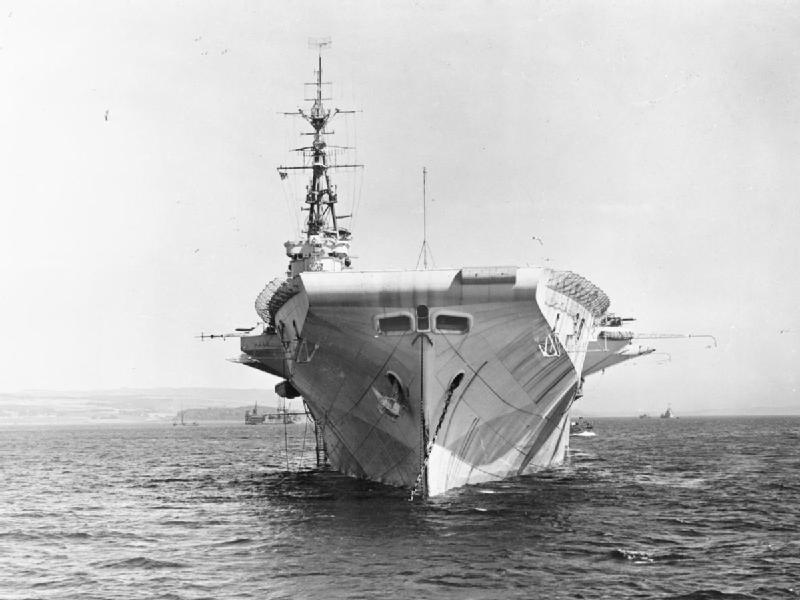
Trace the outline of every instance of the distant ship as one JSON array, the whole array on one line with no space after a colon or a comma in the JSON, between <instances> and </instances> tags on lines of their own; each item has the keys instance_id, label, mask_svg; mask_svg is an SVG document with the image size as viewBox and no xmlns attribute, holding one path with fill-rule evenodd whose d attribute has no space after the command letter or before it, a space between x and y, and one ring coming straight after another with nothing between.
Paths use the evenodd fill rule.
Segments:
<instances>
[{"instance_id":1,"label":"distant ship","mask_svg":"<svg viewBox=\"0 0 800 600\"><path fill-rule=\"evenodd\" d=\"M664 419L675 418L676 418L673 413L671 409L671 407L668 407L665 412L660 415L660 418Z\"/></svg>"},{"instance_id":2,"label":"distant ship","mask_svg":"<svg viewBox=\"0 0 800 600\"><path fill-rule=\"evenodd\" d=\"M252 410L245 410L245 424L251 425L262 424L264 423L267 416L266 413L259 414L258 412L257 401Z\"/></svg>"},{"instance_id":3,"label":"distant ship","mask_svg":"<svg viewBox=\"0 0 800 600\"><path fill-rule=\"evenodd\" d=\"M177 426L179 424L182 426L198 426L198 422L194 421L190 423L185 422L185 417L184 419L185 412L182 408L179 412L180 423L173 421L173 426Z\"/></svg>"},{"instance_id":4,"label":"distant ship","mask_svg":"<svg viewBox=\"0 0 800 600\"><path fill-rule=\"evenodd\" d=\"M579 417L570 423L570 436L591 437L597 435L593 430L594 428L592 423L583 417Z\"/></svg>"},{"instance_id":5,"label":"distant ship","mask_svg":"<svg viewBox=\"0 0 800 600\"><path fill-rule=\"evenodd\" d=\"M351 231L343 225L346 216L337 214L337 190L332 181L333 170L362 166L336 162L328 141L330 120L344 111L324 107L321 50L310 108L296 111L311 127L309 144L299 149L303 164L277 168L282 180L297 170L310 172L304 200L304 236L284 243L289 262L287 275L271 281L258 296L254 306L263 322L256 331L240 332L242 354L235 361L282 378L275 391L283 398L302 398L317 430L318 453L323 447L331 467L347 475L407 488L413 496L434 496L460 486L504 479L562 462L569 442L571 409L589 375L654 350L632 345L634 334L622 329L624 319L609 313L610 300L601 289L577 273L540 267L484 266L431 270L355 271L350 262Z\"/></svg>"},{"instance_id":6,"label":"distant ship","mask_svg":"<svg viewBox=\"0 0 800 600\"><path fill-rule=\"evenodd\" d=\"M285 399L281 398L281 401L275 413L258 413L257 401L254 405L253 410L245 410L245 424L251 425L264 424L289 424L299 422L301 417L305 417L304 413L289 412L285 405Z\"/></svg>"}]
</instances>

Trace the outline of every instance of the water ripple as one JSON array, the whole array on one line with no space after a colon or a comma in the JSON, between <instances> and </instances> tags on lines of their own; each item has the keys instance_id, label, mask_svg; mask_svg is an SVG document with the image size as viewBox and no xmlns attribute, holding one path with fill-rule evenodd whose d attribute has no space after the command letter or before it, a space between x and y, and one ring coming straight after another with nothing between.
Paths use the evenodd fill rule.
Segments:
<instances>
[{"instance_id":1,"label":"water ripple","mask_svg":"<svg viewBox=\"0 0 800 600\"><path fill-rule=\"evenodd\" d=\"M574 439L567 464L556 469L455 491L427 502L408 502L406 492L310 468L310 438L303 443L303 426L288 428L290 468L287 472L282 427L211 426L177 429L170 426L2 428L0 439L4 485L0 489L0 589L4 598L319 598L571 598L776 599L800 597L793 574L800 571L800 543L796 523L800 485L800 448L787 440L800 439L800 419L596 420L597 437Z\"/></svg>"}]
</instances>

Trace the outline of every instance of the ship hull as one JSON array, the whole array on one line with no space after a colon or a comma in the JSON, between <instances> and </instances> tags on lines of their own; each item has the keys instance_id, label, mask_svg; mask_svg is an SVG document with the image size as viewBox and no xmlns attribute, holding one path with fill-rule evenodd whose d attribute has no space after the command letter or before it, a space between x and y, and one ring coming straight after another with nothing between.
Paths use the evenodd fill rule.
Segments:
<instances>
[{"instance_id":1,"label":"ship hull","mask_svg":"<svg viewBox=\"0 0 800 600\"><path fill-rule=\"evenodd\" d=\"M327 124L340 111L324 109L321 53L318 59L316 94L309 109L297 113L313 127L311 143L302 147L303 165L278 168L282 180L294 169L310 170L311 179L306 187L304 237L284 244L289 261L288 280L273 279L256 298L255 309L264 324L263 334L242 336L242 363L284 379L275 389L282 397L302 397L315 422L317 438L323 437L330 465L346 474L409 488L424 495L437 495L456 487L514 476L563 461L567 444L569 408L580 392L586 349L609 303L603 291L574 273L533 268L483 267L446 270L356 272L350 269L350 231L336 219L337 195L328 170L337 167L358 168L359 164L339 163L328 155Z\"/></svg>"},{"instance_id":2,"label":"ship hull","mask_svg":"<svg viewBox=\"0 0 800 600\"><path fill-rule=\"evenodd\" d=\"M271 341L260 335L242 339L242 348L254 366L286 377L304 400L323 433L331 466L346 474L435 495L460 486L507 478L563 461L569 438L569 410L579 388L579 375L591 334L592 312L569 295L545 286L549 271L534 269L488 269L480 270L328 274L304 273L297 294L276 313L278 331ZM278 374L279 344L285 359Z\"/></svg>"}]
</instances>

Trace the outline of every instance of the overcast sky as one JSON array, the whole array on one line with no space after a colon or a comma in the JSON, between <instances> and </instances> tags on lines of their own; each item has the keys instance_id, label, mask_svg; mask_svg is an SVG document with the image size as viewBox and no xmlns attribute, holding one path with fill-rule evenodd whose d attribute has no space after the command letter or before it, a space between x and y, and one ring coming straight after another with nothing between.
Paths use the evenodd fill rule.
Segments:
<instances>
[{"instance_id":1,"label":"overcast sky","mask_svg":"<svg viewBox=\"0 0 800 600\"><path fill-rule=\"evenodd\" d=\"M306 44L309 36L331 36L334 44L324 55L326 80L333 81L333 106L364 111L333 123L341 144L357 144L363 175L338 179L344 213L355 203L353 255L356 268L414 268L421 243L421 168L428 167L429 241L437 267L544 264L581 273L607 291L617 314L636 317L640 332L714 334L718 348L703 339L651 342L663 353L590 378L579 407L586 412L624 414L662 410L748 412L764 406L799 412L797 352L800 329L800 5L796 2L350 2L12 2L0 1L0 320L0 391L172 386L273 387L275 379L224 360L238 354L238 341L200 343L193 335L255 324L254 298L268 281L286 271L283 243L295 233L300 196L288 210L291 181L281 182L274 167L294 160L288 149L302 145L302 122L277 114L302 106L303 82L312 81L316 57Z\"/></svg>"}]
</instances>

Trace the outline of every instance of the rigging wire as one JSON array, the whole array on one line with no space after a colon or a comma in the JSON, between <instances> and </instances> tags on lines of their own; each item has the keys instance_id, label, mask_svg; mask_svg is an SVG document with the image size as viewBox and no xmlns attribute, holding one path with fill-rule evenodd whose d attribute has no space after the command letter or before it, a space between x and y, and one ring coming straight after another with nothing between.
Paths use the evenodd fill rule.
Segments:
<instances>
[{"instance_id":1,"label":"rigging wire","mask_svg":"<svg viewBox=\"0 0 800 600\"><path fill-rule=\"evenodd\" d=\"M354 164L357 164L357 146L355 136L355 119L351 119L351 114L345 114L345 132L346 146L351 149ZM351 216L348 228L352 231L355 218L355 175L349 178L350 185L349 194L349 212ZM351 99L349 105L355 107L353 89L351 76L350 83L350 93Z\"/></svg>"},{"instance_id":2,"label":"rigging wire","mask_svg":"<svg viewBox=\"0 0 800 600\"><path fill-rule=\"evenodd\" d=\"M303 442L301 450L299 471L303 469L304 460L304 456L306 445L306 439L308 427L308 419L306 415L304 430L303 438Z\"/></svg>"},{"instance_id":3,"label":"rigging wire","mask_svg":"<svg viewBox=\"0 0 800 600\"><path fill-rule=\"evenodd\" d=\"M287 473L290 469L289 462L288 435L288 428L286 408L285 400L284 398L283 407L283 415L284 433L285 449L286 465Z\"/></svg>"},{"instance_id":4,"label":"rigging wire","mask_svg":"<svg viewBox=\"0 0 800 600\"><path fill-rule=\"evenodd\" d=\"M284 199L284 205L288 213L290 214L294 221L294 231L295 233L294 238L299 237L300 233L300 226L297 212L292 205L292 199L294 195L288 184L287 186L286 180L290 176L281 177L281 183Z\"/></svg>"},{"instance_id":5,"label":"rigging wire","mask_svg":"<svg viewBox=\"0 0 800 600\"><path fill-rule=\"evenodd\" d=\"M295 229L295 237L299 237L300 233L300 225L298 217L298 212L293 205L296 194L297 180L292 177L290 172L285 171L280 174L281 187L284 201L284 205L289 215L290 220L294 219ZM284 115L284 147L292 147L292 142L290 139L290 119L286 118L289 115Z\"/></svg>"},{"instance_id":6,"label":"rigging wire","mask_svg":"<svg viewBox=\"0 0 800 600\"><path fill-rule=\"evenodd\" d=\"M289 464L288 436L288 432L286 408L286 398L281 398L279 403L279 408L278 413L282 405L283 409L282 414L283 414L284 436L284 443L286 463L286 467L287 473L290 469ZM282 368L284 381L289 381L289 377L287 377L287 361L284 357Z\"/></svg>"},{"instance_id":7,"label":"rigging wire","mask_svg":"<svg viewBox=\"0 0 800 600\"><path fill-rule=\"evenodd\" d=\"M363 187L364 169L354 169L352 178L351 203L351 211L352 216L350 221L351 231L355 230L357 220L359 216L360 204L361 204ZM358 134L357 119L354 117L351 121L352 127L353 141L351 145L353 149L353 162L358 165Z\"/></svg>"}]
</instances>

